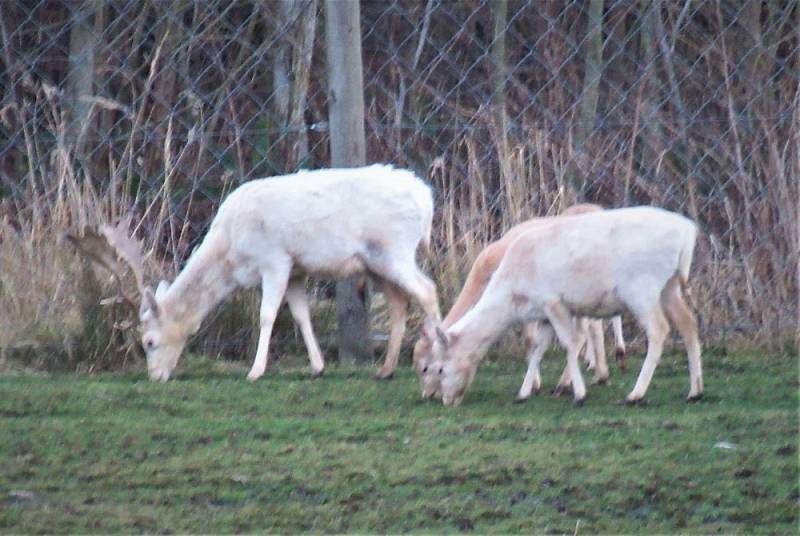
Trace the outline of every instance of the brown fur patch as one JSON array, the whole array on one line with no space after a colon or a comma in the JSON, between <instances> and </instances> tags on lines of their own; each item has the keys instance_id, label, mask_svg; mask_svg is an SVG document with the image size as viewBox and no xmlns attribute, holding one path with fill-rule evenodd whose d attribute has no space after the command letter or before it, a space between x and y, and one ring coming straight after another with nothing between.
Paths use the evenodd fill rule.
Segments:
<instances>
[{"instance_id":1,"label":"brown fur patch","mask_svg":"<svg viewBox=\"0 0 800 536\"><path fill-rule=\"evenodd\" d=\"M585 204L579 204L573 205L565 209L561 214L566 216L573 215L577 215L601 211L605 209L600 205L584 203Z\"/></svg>"},{"instance_id":2,"label":"brown fur patch","mask_svg":"<svg viewBox=\"0 0 800 536\"><path fill-rule=\"evenodd\" d=\"M367 240L365 246L366 251L368 256L373 257L377 257L382 254L384 249L383 245L380 241L372 240Z\"/></svg>"},{"instance_id":3,"label":"brown fur patch","mask_svg":"<svg viewBox=\"0 0 800 536\"><path fill-rule=\"evenodd\" d=\"M432 348L431 344L428 340L424 338L420 338L415 344L412 351L412 362L415 364L424 358L428 358Z\"/></svg>"},{"instance_id":4,"label":"brown fur patch","mask_svg":"<svg viewBox=\"0 0 800 536\"><path fill-rule=\"evenodd\" d=\"M514 306L521 306L525 305L528 301L527 297L521 294L514 292L511 297L511 301Z\"/></svg>"},{"instance_id":5,"label":"brown fur patch","mask_svg":"<svg viewBox=\"0 0 800 536\"><path fill-rule=\"evenodd\" d=\"M461 335L456 333L453 333L448 335L448 346L452 346L458 343L459 340Z\"/></svg>"}]
</instances>

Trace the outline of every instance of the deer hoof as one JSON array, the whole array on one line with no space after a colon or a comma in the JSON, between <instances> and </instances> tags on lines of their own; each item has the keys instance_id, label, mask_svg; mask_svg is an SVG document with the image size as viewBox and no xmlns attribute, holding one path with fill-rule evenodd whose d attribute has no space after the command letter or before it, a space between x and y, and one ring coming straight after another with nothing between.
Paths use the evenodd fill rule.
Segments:
<instances>
[{"instance_id":1,"label":"deer hoof","mask_svg":"<svg viewBox=\"0 0 800 536\"><path fill-rule=\"evenodd\" d=\"M394 377L394 371L388 372L383 371L381 370L375 375L375 379L380 380L387 380L385 381L392 380Z\"/></svg>"},{"instance_id":2,"label":"deer hoof","mask_svg":"<svg viewBox=\"0 0 800 536\"><path fill-rule=\"evenodd\" d=\"M622 401L622 404L629 406L647 407L647 402L643 398L633 399L629 399L627 398Z\"/></svg>"},{"instance_id":3,"label":"deer hoof","mask_svg":"<svg viewBox=\"0 0 800 536\"><path fill-rule=\"evenodd\" d=\"M625 364L626 350L618 348L615 353L615 358L620 370L625 370Z\"/></svg>"}]
</instances>

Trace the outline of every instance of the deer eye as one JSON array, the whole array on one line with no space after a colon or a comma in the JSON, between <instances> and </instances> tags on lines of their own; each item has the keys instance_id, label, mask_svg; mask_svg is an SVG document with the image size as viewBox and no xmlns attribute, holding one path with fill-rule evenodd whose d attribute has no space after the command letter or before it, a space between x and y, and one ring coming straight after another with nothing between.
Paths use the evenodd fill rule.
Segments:
<instances>
[{"instance_id":1,"label":"deer eye","mask_svg":"<svg viewBox=\"0 0 800 536\"><path fill-rule=\"evenodd\" d=\"M442 366L439 370L439 373L440 375L443 374L443 368Z\"/></svg>"},{"instance_id":2,"label":"deer eye","mask_svg":"<svg viewBox=\"0 0 800 536\"><path fill-rule=\"evenodd\" d=\"M425 373L428 371L428 367L427 365L423 368L422 372Z\"/></svg>"},{"instance_id":3,"label":"deer eye","mask_svg":"<svg viewBox=\"0 0 800 536\"><path fill-rule=\"evenodd\" d=\"M155 341L151 338L147 338L149 339L143 340L145 349L150 350L154 349L156 346Z\"/></svg>"}]
</instances>

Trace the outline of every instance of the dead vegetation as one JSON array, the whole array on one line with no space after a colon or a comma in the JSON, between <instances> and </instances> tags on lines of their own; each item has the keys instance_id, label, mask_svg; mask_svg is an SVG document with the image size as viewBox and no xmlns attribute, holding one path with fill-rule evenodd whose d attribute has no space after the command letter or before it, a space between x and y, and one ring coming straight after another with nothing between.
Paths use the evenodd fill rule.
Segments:
<instances>
[{"instance_id":1,"label":"dead vegetation","mask_svg":"<svg viewBox=\"0 0 800 536\"><path fill-rule=\"evenodd\" d=\"M576 197L610 207L652 203L697 219L703 232L693 272L693 292L706 345L782 345L798 335L798 188L800 173L800 106L795 73L800 69L796 2L773 0L634 2L620 0L508 2L502 16L486 1L408 3L363 3L365 94L369 159L408 167L429 178L437 192L434 251L425 269L435 274L447 306L479 251L511 226L530 216L557 213ZM320 1L283 2L277 17L255 2L119 2L81 3L78 10L60 2L5 2L0 5L0 88L0 346L2 352L81 369L105 368L129 361L131 345L111 328L121 321L120 304L96 306L97 298L111 295L109 276L84 266L65 237L92 225L131 216L146 252L146 268L155 276L174 274L203 234L218 203L232 187L247 179L328 164L325 56ZM196 351L233 356L252 354L256 299L244 292L222 309L195 341ZM296 339L288 324L275 329L289 343Z\"/></svg>"}]
</instances>

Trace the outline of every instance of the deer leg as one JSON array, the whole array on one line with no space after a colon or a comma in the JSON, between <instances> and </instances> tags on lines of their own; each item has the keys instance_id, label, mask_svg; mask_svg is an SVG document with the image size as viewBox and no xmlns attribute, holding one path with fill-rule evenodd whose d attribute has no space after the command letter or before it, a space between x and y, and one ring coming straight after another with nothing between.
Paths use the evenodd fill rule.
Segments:
<instances>
[{"instance_id":1,"label":"deer leg","mask_svg":"<svg viewBox=\"0 0 800 536\"><path fill-rule=\"evenodd\" d=\"M617 315L617 316L612 317L611 321L615 340L615 355L617 364L621 370L625 370L625 366L626 346L622 330L622 321L621 316Z\"/></svg>"},{"instance_id":2,"label":"deer leg","mask_svg":"<svg viewBox=\"0 0 800 536\"><path fill-rule=\"evenodd\" d=\"M592 384L604 383L609 377L609 373L604 344L604 337L602 320L596 319L590 319L587 324L588 331L587 346L590 342L594 350L595 360L595 373L592 380Z\"/></svg>"},{"instance_id":3,"label":"deer leg","mask_svg":"<svg viewBox=\"0 0 800 536\"><path fill-rule=\"evenodd\" d=\"M324 360L314 333L310 318L308 298L305 286L305 279L290 282L286 292L286 300L292 315L295 322L300 328L303 339L308 352L309 358L314 376L322 375L324 368Z\"/></svg>"},{"instance_id":4,"label":"deer leg","mask_svg":"<svg viewBox=\"0 0 800 536\"><path fill-rule=\"evenodd\" d=\"M587 365L587 371L594 371L596 367L596 354L594 346L594 342L591 336L590 329L591 319L584 317L576 318L576 324L578 332L582 339L585 340L584 357L584 361Z\"/></svg>"},{"instance_id":5,"label":"deer leg","mask_svg":"<svg viewBox=\"0 0 800 536\"><path fill-rule=\"evenodd\" d=\"M376 376L381 379L390 379L393 375L398 363L402 340L406 327L409 299L400 289L390 283L383 282L382 289L387 298L390 318L390 333L384 365Z\"/></svg>"},{"instance_id":6,"label":"deer leg","mask_svg":"<svg viewBox=\"0 0 800 536\"><path fill-rule=\"evenodd\" d=\"M701 354L701 347L698 334L697 323L694 315L685 300L680 285L674 279L663 296L663 303L666 314L681 336L687 351L689 370L690 390L687 400L692 401L697 400L702 397L703 389Z\"/></svg>"},{"instance_id":7,"label":"deer leg","mask_svg":"<svg viewBox=\"0 0 800 536\"><path fill-rule=\"evenodd\" d=\"M543 323L533 322L525 324L523 328L528 346L528 367L522 384L515 400L519 402L529 399L533 393L538 393L541 387L541 381L539 365L544 354L551 345L554 337L554 332L551 326Z\"/></svg>"},{"instance_id":8,"label":"deer leg","mask_svg":"<svg viewBox=\"0 0 800 536\"><path fill-rule=\"evenodd\" d=\"M416 265L412 255L409 260L395 262L387 252L381 255L375 255L366 259L370 272L396 286L399 290L412 297L418 302L427 316L433 320L436 326L441 323L441 315L438 303L436 288L432 281L424 275Z\"/></svg>"},{"instance_id":9,"label":"deer leg","mask_svg":"<svg viewBox=\"0 0 800 536\"><path fill-rule=\"evenodd\" d=\"M579 356L581 350L587 345L586 352L589 352L589 337L587 337L587 330L585 324L584 319L573 318L572 323L574 330ZM567 362L553 392L556 397L560 396L572 383L569 365Z\"/></svg>"},{"instance_id":10,"label":"deer leg","mask_svg":"<svg viewBox=\"0 0 800 536\"><path fill-rule=\"evenodd\" d=\"M260 310L260 330L255 359L251 369L247 376L247 380L254 381L262 377L267 367L269 342L273 325L288 282L289 267L279 277L273 272L268 276L262 276L262 298Z\"/></svg>"},{"instance_id":11,"label":"deer leg","mask_svg":"<svg viewBox=\"0 0 800 536\"><path fill-rule=\"evenodd\" d=\"M578 356L583 342L576 331L574 320L563 304L557 302L549 304L545 307L545 312L561 344L567 351L567 367L573 390L576 405L582 405L586 395L586 391L578 360Z\"/></svg>"},{"instance_id":12,"label":"deer leg","mask_svg":"<svg viewBox=\"0 0 800 536\"><path fill-rule=\"evenodd\" d=\"M428 318L432 319L437 326L441 323L441 314L438 303L436 288L433 282L426 276L414 265L414 274L409 280L397 285L417 300Z\"/></svg>"},{"instance_id":13,"label":"deer leg","mask_svg":"<svg viewBox=\"0 0 800 536\"><path fill-rule=\"evenodd\" d=\"M634 388L625 399L627 403L634 404L642 400L645 395L662 354L664 342L669 332L669 325L665 317L658 296L651 301L630 307L647 334L648 344L646 356L641 370Z\"/></svg>"}]
</instances>

